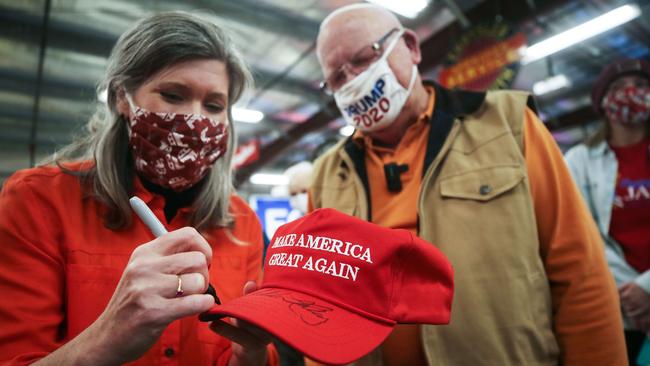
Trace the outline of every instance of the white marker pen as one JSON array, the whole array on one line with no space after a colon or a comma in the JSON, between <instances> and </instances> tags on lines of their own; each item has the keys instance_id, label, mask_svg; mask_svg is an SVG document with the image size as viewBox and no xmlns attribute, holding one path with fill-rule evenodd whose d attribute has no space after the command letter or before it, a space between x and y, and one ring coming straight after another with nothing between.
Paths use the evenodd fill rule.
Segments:
<instances>
[{"instance_id":1,"label":"white marker pen","mask_svg":"<svg viewBox=\"0 0 650 366\"><path fill-rule=\"evenodd\" d=\"M162 236L168 232L161 222L158 219L144 201L142 201L138 196L134 196L129 199L130 205L135 212L150 230L156 238Z\"/></svg>"}]
</instances>

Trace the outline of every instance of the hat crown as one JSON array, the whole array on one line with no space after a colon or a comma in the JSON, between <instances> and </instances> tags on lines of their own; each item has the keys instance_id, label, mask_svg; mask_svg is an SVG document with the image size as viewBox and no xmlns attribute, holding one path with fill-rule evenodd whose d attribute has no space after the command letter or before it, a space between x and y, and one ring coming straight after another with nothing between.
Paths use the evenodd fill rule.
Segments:
<instances>
[{"instance_id":1,"label":"hat crown","mask_svg":"<svg viewBox=\"0 0 650 366\"><path fill-rule=\"evenodd\" d=\"M438 249L407 231L389 229L343 214L332 209L320 209L278 228L268 248L265 260L264 279L259 290L216 306L199 317L204 321L226 316L238 318L260 327L314 360L327 364L347 364L370 352L385 340L397 323L414 323L445 324L449 322L453 288L453 274L450 264Z\"/></svg>"},{"instance_id":2,"label":"hat crown","mask_svg":"<svg viewBox=\"0 0 650 366\"><path fill-rule=\"evenodd\" d=\"M294 291L293 299L299 302L299 293L305 293L371 318L388 322L413 322L444 323L448 321L452 287L451 268L442 254L434 246L415 237L408 231L382 228L362 220L345 215L333 209L320 209L300 219L279 228L270 242L265 260L265 273L262 287L280 288ZM427 306L438 307L441 299L448 304L442 312L434 312ZM417 282L418 290L405 292L413 281ZM318 309L320 316L327 316L327 309ZM442 294L440 289L448 289L450 293Z\"/></svg>"}]
</instances>

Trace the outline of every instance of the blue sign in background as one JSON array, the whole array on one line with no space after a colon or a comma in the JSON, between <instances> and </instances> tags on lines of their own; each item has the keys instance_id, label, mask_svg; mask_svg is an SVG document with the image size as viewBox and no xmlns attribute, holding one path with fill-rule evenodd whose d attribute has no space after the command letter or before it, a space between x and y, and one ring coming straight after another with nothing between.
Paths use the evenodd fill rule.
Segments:
<instances>
[{"instance_id":1,"label":"blue sign in background","mask_svg":"<svg viewBox=\"0 0 650 366\"><path fill-rule=\"evenodd\" d=\"M299 211L292 209L289 202L289 198L283 197L262 196L255 195L250 197L249 202L250 205L255 211L262 224L262 228L270 240L278 227L301 216Z\"/></svg>"}]
</instances>

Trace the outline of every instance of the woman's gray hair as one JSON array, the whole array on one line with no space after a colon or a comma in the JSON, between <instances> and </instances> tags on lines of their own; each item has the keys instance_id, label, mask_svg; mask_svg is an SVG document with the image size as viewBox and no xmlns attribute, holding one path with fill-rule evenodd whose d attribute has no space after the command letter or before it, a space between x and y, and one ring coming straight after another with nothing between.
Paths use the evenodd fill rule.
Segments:
<instances>
[{"instance_id":1,"label":"woman's gray hair","mask_svg":"<svg viewBox=\"0 0 650 366\"><path fill-rule=\"evenodd\" d=\"M112 229L119 229L131 226L132 216L128 200L133 191L134 169L128 143L127 122L117 109L118 95L122 89L131 95L149 79L161 71L184 61L200 59L220 60L225 64L229 82L228 98L229 136L227 153L214 164L193 204L190 224L200 230L215 227L227 227L233 223L229 210L230 197L233 191L231 164L236 142L231 106L239 99L246 88L253 83L249 69L225 32L214 24L191 14L180 12L168 12L149 16L139 21L119 38L110 55L105 76L97 88L98 92L107 90L107 104L98 106L98 110L89 121L83 134L55 154L52 160L68 173L77 175L91 190L93 196L108 205L110 209L105 219L106 226ZM86 161L92 163L85 169L67 169L65 162Z\"/></svg>"}]
</instances>

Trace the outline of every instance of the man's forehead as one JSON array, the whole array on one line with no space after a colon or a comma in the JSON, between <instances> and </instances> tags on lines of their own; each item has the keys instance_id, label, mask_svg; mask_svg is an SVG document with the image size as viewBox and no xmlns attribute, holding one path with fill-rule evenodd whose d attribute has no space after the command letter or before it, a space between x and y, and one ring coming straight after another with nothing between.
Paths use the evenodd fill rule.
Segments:
<instances>
[{"instance_id":1,"label":"man's forehead","mask_svg":"<svg viewBox=\"0 0 650 366\"><path fill-rule=\"evenodd\" d=\"M357 9L342 13L330 19L321 27L318 38L318 51L319 57L323 60L328 59L332 51L336 48L356 48L376 41L385 34L392 29L400 26L398 22L384 21L380 21L371 17L375 12L368 12L367 9Z\"/></svg>"},{"instance_id":2,"label":"man's forehead","mask_svg":"<svg viewBox=\"0 0 650 366\"><path fill-rule=\"evenodd\" d=\"M389 23L388 27L401 26L396 16L385 8L373 4L363 3L359 3L357 4L353 4L339 8L330 13L321 23L320 30L328 26L331 20L339 20L346 17L351 18L356 18L361 21L376 23Z\"/></svg>"},{"instance_id":3,"label":"man's forehead","mask_svg":"<svg viewBox=\"0 0 650 366\"><path fill-rule=\"evenodd\" d=\"M331 42L336 42L345 41L348 39L354 41L374 41L378 36L376 35L381 33L380 28L368 22L360 21L358 19L345 17L341 17L333 20L329 23L329 26L321 30L321 33L319 39L319 43L323 44Z\"/></svg>"},{"instance_id":4,"label":"man's forehead","mask_svg":"<svg viewBox=\"0 0 650 366\"><path fill-rule=\"evenodd\" d=\"M361 6L361 4L355 4L353 5L338 9L328 16L321 24L319 32L319 37L334 34L339 34L343 32L354 32L367 37L374 37L378 34L396 27L402 27L398 20L393 14L382 8L373 5L367 6Z\"/></svg>"}]
</instances>

